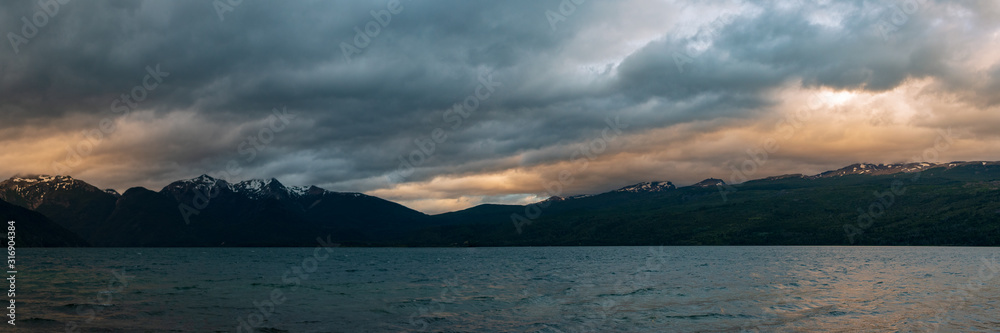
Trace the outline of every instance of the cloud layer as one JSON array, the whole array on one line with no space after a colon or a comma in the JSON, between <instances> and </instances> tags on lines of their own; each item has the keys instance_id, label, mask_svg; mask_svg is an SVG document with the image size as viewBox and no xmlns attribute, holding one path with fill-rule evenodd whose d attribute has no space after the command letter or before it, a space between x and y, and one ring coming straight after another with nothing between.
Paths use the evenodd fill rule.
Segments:
<instances>
[{"instance_id":1,"label":"cloud layer","mask_svg":"<svg viewBox=\"0 0 1000 333\"><path fill-rule=\"evenodd\" d=\"M273 176L290 185L315 184L333 190L367 192L431 213L464 208L485 202L526 203L555 193L544 186L567 172L573 176L559 194L595 193L647 180L670 180L683 186L710 177L727 179L766 141L779 146L751 173L758 178L787 173L818 172L856 162L904 162L932 147L940 130L951 130L955 143L936 157L940 160L997 160L1000 90L1000 4L989 0L957 3L911 0L890 4L872 1L781 1L764 3L737 1L508 1L495 3L440 1L303 1L287 3L206 1L104 1L59 3L54 0L43 6L29 2L0 4L0 26L8 42L0 52L0 162L0 173L66 173L103 187L122 189L135 184L157 189L170 181L228 169L231 180ZM620 128L607 131L617 117ZM166 75L148 78L157 69Z\"/></svg>"}]
</instances>

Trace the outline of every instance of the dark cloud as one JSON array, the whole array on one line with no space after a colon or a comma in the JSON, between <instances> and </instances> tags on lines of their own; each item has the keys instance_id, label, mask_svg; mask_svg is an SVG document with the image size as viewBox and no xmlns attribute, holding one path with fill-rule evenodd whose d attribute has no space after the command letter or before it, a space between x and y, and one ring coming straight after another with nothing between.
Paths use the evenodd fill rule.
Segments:
<instances>
[{"instance_id":1,"label":"dark cloud","mask_svg":"<svg viewBox=\"0 0 1000 333\"><path fill-rule=\"evenodd\" d=\"M875 92L889 91L911 80L932 79L939 83L927 93L963 94L976 107L996 106L1000 79L994 63L985 74L967 64L983 40L996 40L998 5L990 1L951 3L925 1L886 37L878 25L893 18L893 6L869 1L748 3L729 1L651 3L640 1L582 3L553 27L545 12L559 13L559 1L401 1L402 9L360 53L345 59L340 43L354 43L355 30L374 20L370 12L385 10L388 0L365 1L299 1L283 3L244 1L220 17L210 1L73 1L66 4L16 54L8 42L0 53L1 140L12 143L26 136L46 137L47 133L75 133L96 128L101 119L112 117L125 128L87 157L91 162L80 170L117 187L126 180L106 174L122 163L134 167L127 180L153 184L224 168L230 160L238 160L246 171L239 177L278 177L288 182L348 187L342 190L368 191L393 185L384 179L398 169L399 159L417 148L413 140L428 138L436 127L446 130L448 137L406 181L426 181L442 175L468 175L558 163L569 158L570 148L600 135L608 117L622 117L633 135L681 124L730 119L700 129L711 131L768 115L782 102L773 92L789 86ZM273 108L286 108L297 117L249 162L237 147L265 127ZM452 129L443 114L475 92L485 71L502 84L463 124ZM121 117L110 110L112 101L143 83L148 65L170 73L129 116ZM13 2L0 5L0 30L21 32L21 18L42 10L33 2ZM678 54L684 54L682 70L677 67Z\"/></svg>"}]
</instances>

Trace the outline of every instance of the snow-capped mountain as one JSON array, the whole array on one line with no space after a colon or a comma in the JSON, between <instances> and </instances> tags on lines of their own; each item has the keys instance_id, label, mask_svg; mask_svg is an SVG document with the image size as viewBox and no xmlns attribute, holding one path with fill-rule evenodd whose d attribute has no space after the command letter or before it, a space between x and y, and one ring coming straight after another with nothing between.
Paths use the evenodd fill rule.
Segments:
<instances>
[{"instance_id":1,"label":"snow-capped mountain","mask_svg":"<svg viewBox=\"0 0 1000 333\"><path fill-rule=\"evenodd\" d=\"M23 206L30 209L36 209L44 203L47 195L50 200L54 198L53 194L59 193L80 192L108 193L100 189L91 185L68 176L30 175L18 175L0 182L0 199Z\"/></svg>"},{"instance_id":2,"label":"snow-capped mountain","mask_svg":"<svg viewBox=\"0 0 1000 333\"><path fill-rule=\"evenodd\" d=\"M269 180L253 179L240 182L232 185L232 189L236 192L244 195L252 199L261 199L269 197L282 198L299 196L297 192L292 192L277 180L273 178Z\"/></svg>"},{"instance_id":3,"label":"snow-capped mountain","mask_svg":"<svg viewBox=\"0 0 1000 333\"><path fill-rule=\"evenodd\" d=\"M978 161L972 162L928 163L929 162L915 163L880 164L858 163L835 170L828 171L812 176L807 176L800 174L792 174L762 178L752 181L771 181L792 178L812 179L836 177L848 175L869 175L874 176L901 173L911 173L941 167L948 169L969 165L982 166L995 165L1000 167L1000 162L987 162ZM677 189L670 181L653 181L651 182L643 182L623 187L610 192L651 193ZM709 178L687 187L711 188L717 186L725 186L726 182L721 179ZM594 196L594 193L574 196L563 197L553 196L541 202L554 202L578 199Z\"/></svg>"},{"instance_id":4,"label":"snow-capped mountain","mask_svg":"<svg viewBox=\"0 0 1000 333\"><path fill-rule=\"evenodd\" d=\"M848 175L883 175L907 172L915 172L935 167L938 164L923 162L925 163L878 164L859 163L847 166L843 168L824 172L811 177L812 178L819 178L838 177Z\"/></svg>"},{"instance_id":5,"label":"snow-capped mountain","mask_svg":"<svg viewBox=\"0 0 1000 333\"><path fill-rule=\"evenodd\" d=\"M329 234L336 241L363 241L409 230L425 224L428 217L424 214L389 201L359 193L348 193L328 191L316 186L286 186L276 179L256 179L234 182L206 175L175 181L165 186L158 192L139 187L129 189L119 198L114 211L101 222L100 237L94 237L91 243L101 246L291 246L303 246L315 243L315 237Z\"/></svg>"},{"instance_id":6,"label":"snow-capped mountain","mask_svg":"<svg viewBox=\"0 0 1000 333\"><path fill-rule=\"evenodd\" d=\"M175 199L182 200L189 195L192 197L197 193L203 193L214 197L220 194L224 191L230 192L234 192L233 186L223 179L219 179L206 175L202 175L197 177L189 179L175 181L162 188L160 192L172 195Z\"/></svg>"},{"instance_id":7,"label":"snow-capped mountain","mask_svg":"<svg viewBox=\"0 0 1000 333\"><path fill-rule=\"evenodd\" d=\"M651 182L643 182L623 187L614 191L615 192L645 193L659 192L676 189L676 187L671 182L667 181L653 181Z\"/></svg>"},{"instance_id":8,"label":"snow-capped mountain","mask_svg":"<svg viewBox=\"0 0 1000 333\"><path fill-rule=\"evenodd\" d=\"M46 216L54 222L86 239L94 232L93 227L103 221L114 209L117 196L115 190L102 190L83 181L67 176L29 175L17 175L0 183L0 199L9 203L36 211Z\"/></svg>"},{"instance_id":9,"label":"snow-capped mountain","mask_svg":"<svg viewBox=\"0 0 1000 333\"><path fill-rule=\"evenodd\" d=\"M551 196L542 201L538 201L542 203L547 202L558 202L567 200L567 198L565 198L558 196Z\"/></svg>"},{"instance_id":10,"label":"snow-capped mountain","mask_svg":"<svg viewBox=\"0 0 1000 333\"><path fill-rule=\"evenodd\" d=\"M528 206L486 204L456 212L429 216L389 201L359 193L332 192L316 186L286 186L276 179L253 179L233 183L206 175L173 182L158 191L135 187L119 195L114 190L104 190L68 176L15 176L0 183L0 199L15 205L31 209L94 245L103 246L313 246L317 236L330 235L333 242L357 245L387 244L438 227L492 223L509 229L512 214L524 214ZM580 213L590 210L605 217L590 222L603 223L638 209L648 209L656 214L642 215L653 219L674 213L662 207L715 198L715 187L725 184L722 180L711 178L680 189L668 181L643 182L600 194L547 198L544 215L546 220L561 221L586 217ZM781 181L782 190L797 190L800 195L816 195L815 200L836 200L808 184L819 178L826 178L819 185L850 192L853 188L843 186L865 181L865 177L856 177L840 183L835 177L851 175L872 176L873 181L881 181L877 176L908 172L927 171L927 178L979 181L967 185L971 188L995 189L996 175L1000 173L1000 162L951 162L953 163L857 164L811 176L788 175L755 180L758 191L773 191L767 181ZM460 244L468 237L463 226L448 237L430 239L425 245ZM776 192L764 200L773 200L777 208L797 204ZM487 235L499 235L513 231L504 229ZM577 244L577 240L569 239L564 244ZM570 234L562 231L554 231L557 235Z\"/></svg>"},{"instance_id":11,"label":"snow-capped mountain","mask_svg":"<svg viewBox=\"0 0 1000 333\"><path fill-rule=\"evenodd\" d=\"M94 245L103 246L216 246L224 243L236 246L303 245L314 243L317 235L333 233L342 240L361 241L381 235L403 232L426 223L426 215L392 202L359 193L332 192L315 186L286 187L276 179L254 179L233 183L206 175L172 182L157 192L140 187L133 187L121 194L113 190L103 190L69 176L19 175L0 182L0 200L35 211Z\"/></svg>"},{"instance_id":12,"label":"snow-capped mountain","mask_svg":"<svg viewBox=\"0 0 1000 333\"><path fill-rule=\"evenodd\" d=\"M819 178L838 177L848 175L886 175L900 173L908 173L919 172L924 170L942 167L948 169L963 166L977 166L1000 165L1000 162L989 162L978 161L974 162L965 162L931 163L926 162L916 163L878 164L861 163L855 164L836 170L828 171L807 178Z\"/></svg>"},{"instance_id":13,"label":"snow-capped mountain","mask_svg":"<svg viewBox=\"0 0 1000 333\"><path fill-rule=\"evenodd\" d=\"M726 184L723 180L714 178L709 178L695 184L691 185L691 187L697 187L706 188L725 185Z\"/></svg>"},{"instance_id":14,"label":"snow-capped mountain","mask_svg":"<svg viewBox=\"0 0 1000 333\"><path fill-rule=\"evenodd\" d=\"M295 186L287 187L274 178L268 180L260 179L252 179L234 183L230 183L223 179L216 178L206 175L202 175L194 178L176 181L164 187L160 192L172 194L176 197L182 197L186 194L192 194L195 190L210 194L235 193L249 199L258 200L266 198L287 199L298 199L306 196L327 195L325 194L358 197L368 197L364 194L353 192L332 192L314 185L306 186Z\"/></svg>"}]
</instances>

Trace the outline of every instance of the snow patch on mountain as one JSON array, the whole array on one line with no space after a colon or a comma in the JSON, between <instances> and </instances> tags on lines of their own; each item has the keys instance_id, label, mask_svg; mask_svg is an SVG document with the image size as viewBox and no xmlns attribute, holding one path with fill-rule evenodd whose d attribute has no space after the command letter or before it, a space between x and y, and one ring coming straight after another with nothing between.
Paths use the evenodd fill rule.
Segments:
<instances>
[{"instance_id":1,"label":"snow patch on mountain","mask_svg":"<svg viewBox=\"0 0 1000 333\"><path fill-rule=\"evenodd\" d=\"M260 199L272 196L279 196L282 194L287 195L287 191L279 183L276 185L272 185L272 181L267 181L259 179L252 179L237 183L232 186L235 192L243 194L243 195L253 199ZM272 191L272 189L279 190L277 191Z\"/></svg>"},{"instance_id":2,"label":"snow patch on mountain","mask_svg":"<svg viewBox=\"0 0 1000 333\"><path fill-rule=\"evenodd\" d=\"M293 186L287 188L289 193L297 197L303 196L308 194L310 189L309 187L303 186Z\"/></svg>"},{"instance_id":3,"label":"snow patch on mountain","mask_svg":"<svg viewBox=\"0 0 1000 333\"><path fill-rule=\"evenodd\" d=\"M709 178L695 184L691 185L691 187L697 187L706 188L718 186L722 186L726 184L722 179L710 178Z\"/></svg>"},{"instance_id":4,"label":"snow patch on mountain","mask_svg":"<svg viewBox=\"0 0 1000 333\"><path fill-rule=\"evenodd\" d=\"M77 180L69 176L65 176L59 175L55 176L43 175L28 175L24 176L15 176L1 183L17 189L22 189L35 186L45 186L51 189L68 189L77 184Z\"/></svg>"},{"instance_id":5,"label":"snow patch on mountain","mask_svg":"<svg viewBox=\"0 0 1000 333\"><path fill-rule=\"evenodd\" d=\"M650 182L643 182L632 185L626 186L614 191L615 192L643 193L655 192L659 192L663 191L672 190L676 188L671 182L667 181L654 181Z\"/></svg>"},{"instance_id":6,"label":"snow patch on mountain","mask_svg":"<svg viewBox=\"0 0 1000 333\"><path fill-rule=\"evenodd\" d=\"M91 185L68 176L56 175L58 176L42 175L17 175L1 182L0 183L0 199L10 202L20 202L20 205L24 206L30 209L35 209L44 202L47 195L60 192L78 191L91 192L106 192Z\"/></svg>"},{"instance_id":7,"label":"snow patch on mountain","mask_svg":"<svg viewBox=\"0 0 1000 333\"><path fill-rule=\"evenodd\" d=\"M222 179L218 179L207 175L204 175L190 179L177 181L167 186L163 190L178 194L197 189L202 191L207 190L214 194L218 187L221 187L229 192L236 193L251 199L258 200L270 197L279 198L288 198L297 199L305 196L331 194L356 197L368 197L364 194L352 192L332 192L316 186L285 186L276 179L251 179L235 183L229 183Z\"/></svg>"}]
</instances>

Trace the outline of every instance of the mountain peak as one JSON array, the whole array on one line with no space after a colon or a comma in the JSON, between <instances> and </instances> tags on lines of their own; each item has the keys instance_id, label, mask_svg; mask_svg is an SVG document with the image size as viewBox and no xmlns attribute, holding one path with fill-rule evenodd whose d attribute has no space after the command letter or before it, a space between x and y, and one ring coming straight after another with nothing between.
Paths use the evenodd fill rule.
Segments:
<instances>
[{"instance_id":1,"label":"mountain peak","mask_svg":"<svg viewBox=\"0 0 1000 333\"><path fill-rule=\"evenodd\" d=\"M767 177L760 180L768 181L771 181L787 179L800 178L804 178L806 177L802 174L787 174L783 175Z\"/></svg>"},{"instance_id":2,"label":"mountain peak","mask_svg":"<svg viewBox=\"0 0 1000 333\"><path fill-rule=\"evenodd\" d=\"M0 182L0 199L12 203L31 209L35 209L47 202L69 205L69 197L97 192L106 193L106 192L83 181L77 180L69 176L60 175L50 176L52 175L28 174L23 175L19 174Z\"/></svg>"},{"instance_id":3,"label":"mountain peak","mask_svg":"<svg viewBox=\"0 0 1000 333\"><path fill-rule=\"evenodd\" d=\"M650 192L658 192L670 190L677 188L669 181L653 181L651 182L643 182L623 187L619 189L614 191L615 192L645 193Z\"/></svg>"},{"instance_id":4,"label":"mountain peak","mask_svg":"<svg viewBox=\"0 0 1000 333\"><path fill-rule=\"evenodd\" d=\"M223 179L218 179L203 173L203 175L189 179L175 181L167 185L161 189L160 193L170 193L176 199L183 201L189 201L189 199L180 199L187 193L193 193L200 188L208 191L208 193L217 193L216 190L227 190L232 191L232 184L230 184Z\"/></svg>"},{"instance_id":5,"label":"mountain peak","mask_svg":"<svg viewBox=\"0 0 1000 333\"><path fill-rule=\"evenodd\" d=\"M225 180L206 175L184 180L178 180L164 187L160 192L169 193L176 198L183 198L189 196L194 190L207 185L209 190L214 193L217 188L225 192L234 192L251 199L257 200L271 197L278 198L299 197L307 195L321 195L327 192L326 190L315 186L293 186L287 187L276 178L258 179L250 179L234 183L230 183Z\"/></svg>"},{"instance_id":6,"label":"mountain peak","mask_svg":"<svg viewBox=\"0 0 1000 333\"><path fill-rule=\"evenodd\" d=\"M59 175L52 176L48 175L16 175L1 182L4 186L16 189L31 187L45 187L55 189L66 189L84 185L88 186L90 185L69 176Z\"/></svg>"},{"instance_id":7,"label":"mountain peak","mask_svg":"<svg viewBox=\"0 0 1000 333\"><path fill-rule=\"evenodd\" d=\"M916 172L942 165L934 163L922 162L920 163L908 163L886 164L857 163L835 170L827 171L814 176L812 178L819 178L838 177L848 175L886 175L890 174Z\"/></svg>"},{"instance_id":8,"label":"mountain peak","mask_svg":"<svg viewBox=\"0 0 1000 333\"><path fill-rule=\"evenodd\" d=\"M288 187L289 192L298 196L311 195L321 195L327 192L325 189L312 185L309 186L296 186Z\"/></svg>"},{"instance_id":9,"label":"mountain peak","mask_svg":"<svg viewBox=\"0 0 1000 333\"><path fill-rule=\"evenodd\" d=\"M240 182L233 185L234 190L254 199L259 199L272 196L279 197L285 197L296 192L287 188L276 179L272 178L268 180L258 179L252 179Z\"/></svg>"},{"instance_id":10,"label":"mountain peak","mask_svg":"<svg viewBox=\"0 0 1000 333\"><path fill-rule=\"evenodd\" d=\"M202 183L210 182L214 182L219 179L217 179L206 174L203 174L199 176L191 179L188 181Z\"/></svg>"},{"instance_id":11,"label":"mountain peak","mask_svg":"<svg viewBox=\"0 0 1000 333\"><path fill-rule=\"evenodd\" d=\"M691 187L700 187L705 188L717 186L722 186L726 184L722 179L710 178L703 180L695 184L691 185Z\"/></svg>"},{"instance_id":12,"label":"mountain peak","mask_svg":"<svg viewBox=\"0 0 1000 333\"><path fill-rule=\"evenodd\" d=\"M7 181L28 183L45 182L71 182L76 180L70 176L66 175L54 175L56 176L37 174L17 174L13 176Z\"/></svg>"}]
</instances>

